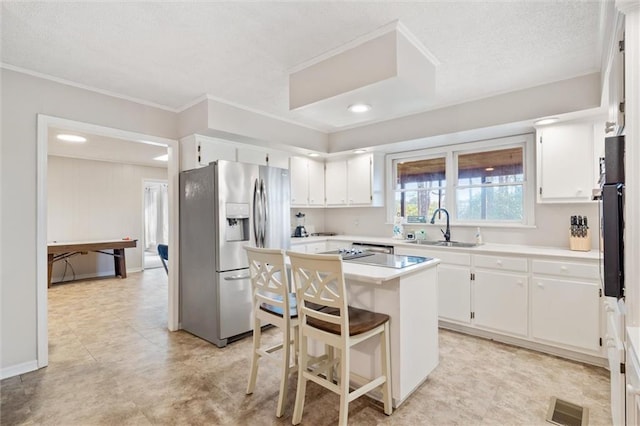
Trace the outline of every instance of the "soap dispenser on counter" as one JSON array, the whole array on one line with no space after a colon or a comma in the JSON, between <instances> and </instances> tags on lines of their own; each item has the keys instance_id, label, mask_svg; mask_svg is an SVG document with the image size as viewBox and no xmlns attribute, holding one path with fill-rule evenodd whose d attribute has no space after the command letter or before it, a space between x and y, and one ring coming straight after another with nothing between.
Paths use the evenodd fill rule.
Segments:
<instances>
[{"instance_id":1,"label":"soap dispenser on counter","mask_svg":"<svg viewBox=\"0 0 640 426\"><path fill-rule=\"evenodd\" d=\"M479 245L483 244L483 241L481 232L480 227L477 227L477 229L475 235L475 242L478 246Z\"/></svg>"}]
</instances>

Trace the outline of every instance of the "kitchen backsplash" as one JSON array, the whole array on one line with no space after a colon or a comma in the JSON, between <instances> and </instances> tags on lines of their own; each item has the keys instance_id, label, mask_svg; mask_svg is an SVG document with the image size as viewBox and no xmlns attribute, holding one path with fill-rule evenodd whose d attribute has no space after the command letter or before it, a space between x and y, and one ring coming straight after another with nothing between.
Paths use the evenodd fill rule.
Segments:
<instances>
[{"instance_id":1,"label":"kitchen backsplash","mask_svg":"<svg viewBox=\"0 0 640 426\"><path fill-rule=\"evenodd\" d=\"M536 228L481 227L483 242L488 243L517 244L568 248L570 232L568 218L573 215L588 216L592 234L597 236L598 218L598 203L573 204L536 204L535 211ZM382 207L364 208L306 209L291 209L291 224L295 226L295 214L300 211L306 214L306 227L309 232L335 232L339 234L392 237L393 225L386 223L386 209ZM419 225L404 225L404 232L422 229L426 231L427 239L436 240L441 238L440 228L445 226L444 221L442 223ZM452 240L471 242L475 241L476 226L451 226ZM592 248L597 249L599 238L592 238Z\"/></svg>"}]
</instances>

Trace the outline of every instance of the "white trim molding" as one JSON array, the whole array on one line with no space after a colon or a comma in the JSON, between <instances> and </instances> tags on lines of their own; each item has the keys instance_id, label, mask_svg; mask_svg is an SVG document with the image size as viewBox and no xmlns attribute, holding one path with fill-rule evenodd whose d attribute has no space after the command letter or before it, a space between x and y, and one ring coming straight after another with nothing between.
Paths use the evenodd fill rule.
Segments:
<instances>
[{"instance_id":1,"label":"white trim molding","mask_svg":"<svg viewBox=\"0 0 640 426\"><path fill-rule=\"evenodd\" d=\"M36 203L37 210L36 227L36 268L37 288L36 292L37 332L37 360L35 365L28 363L22 365L32 365L31 371L48 365L47 280L47 175L48 153L48 127L63 128L141 143L150 142L166 145L168 153L169 215L169 248L172 255L169 260L170 270L168 278L168 313L167 326L170 331L176 331L179 326L179 286L178 282L179 230L179 208L178 204L179 196L179 141L145 134L117 129L50 116L38 114L37 119L37 141L36 150L37 154Z\"/></svg>"}]
</instances>

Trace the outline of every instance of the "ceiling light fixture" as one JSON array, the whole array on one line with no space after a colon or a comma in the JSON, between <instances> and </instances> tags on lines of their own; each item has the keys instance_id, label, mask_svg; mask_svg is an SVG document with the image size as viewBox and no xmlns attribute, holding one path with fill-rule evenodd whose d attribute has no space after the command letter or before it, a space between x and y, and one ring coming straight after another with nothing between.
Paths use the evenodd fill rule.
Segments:
<instances>
[{"instance_id":1,"label":"ceiling light fixture","mask_svg":"<svg viewBox=\"0 0 640 426\"><path fill-rule=\"evenodd\" d=\"M554 123L558 121L559 119L556 117L549 117L551 118L546 118L535 121L534 120L534 125L545 125Z\"/></svg>"},{"instance_id":2,"label":"ceiling light fixture","mask_svg":"<svg viewBox=\"0 0 640 426\"><path fill-rule=\"evenodd\" d=\"M353 151L355 155L356 154L361 154L366 152L366 150L362 149L358 149Z\"/></svg>"},{"instance_id":3,"label":"ceiling light fixture","mask_svg":"<svg viewBox=\"0 0 640 426\"><path fill-rule=\"evenodd\" d=\"M308 155L311 157L317 157L320 155L317 153L309 153Z\"/></svg>"},{"instance_id":4,"label":"ceiling light fixture","mask_svg":"<svg viewBox=\"0 0 640 426\"><path fill-rule=\"evenodd\" d=\"M167 162L168 160L168 154L164 154L154 158L154 160L160 161L164 161Z\"/></svg>"},{"instance_id":5,"label":"ceiling light fixture","mask_svg":"<svg viewBox=\"0 0 640 426\"><path fill-rule=\"evenodd\" d=\"M492 171L496 170L492 167L489 167L485 168L485 171Z\"/></svg>"},{"instance_id":6,"label":"ceiling light fixture","mask_svg":"<svg viewBox=\"0 0 640 426\"><path fill-rule=\"evenodd\" d=\"M351 112L356 113L362 113L370 111L372 109L371 105L366 104L362 103L351 104L347 109Z\"/></svg>"},{"instance_id":7,"label":"ceiling light fixture","mask_svg":"<svg viewBox=\"0 0 640 426\"><path fill-rule=\"evenodd\" d=\"M55 137L59 140L67 142L82 143L86 142L87 140L86 138L81 136L68 134L59 134Z\"/></svg>"}]
</instances>

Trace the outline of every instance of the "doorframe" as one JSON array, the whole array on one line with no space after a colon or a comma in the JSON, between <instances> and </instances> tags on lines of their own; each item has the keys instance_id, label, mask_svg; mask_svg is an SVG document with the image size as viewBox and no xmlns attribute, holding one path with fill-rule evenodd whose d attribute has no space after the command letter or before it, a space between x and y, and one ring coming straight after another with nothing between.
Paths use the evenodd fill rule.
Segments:
<instances>
[{"instance_id":1,"label":"doorframe","mask_svg":"<svg viewBox=\"0 0 640 426\"><path fill-rule=\"evenodd\" d=\"M48 161L48 128L54 127L83 132L140 143L153 143L167 146L168 158L168 198L170 206L169 213L169 249L171 253L169 260L168 289L168 316L167 327L171 332L179 329L179 288L178 284L179 270L179 225L179 141L171 139L66 119L41 114L37 114L36 189L36 285L37 363L39 369L48 365L48 292L47 281L48 268L47 245L47 200L48 192L47 183Z\"/></svg>"},{"instance_id":2,"label":"doorframe","mask_svg":"<svg viewBox=\"0 0 640 426\"><path fill-rule=\"evenodd\" d=\"M144 272L145 268L145 258L146 236L146 220L144 208L145 208L145 191L147 183L152 183L169 184L168 179L142 178L142 213L141 211L142 219L142 239L141 265ZM168 194L169 192L169 188L167 188Z\"/></svg>"}]
</instances>

